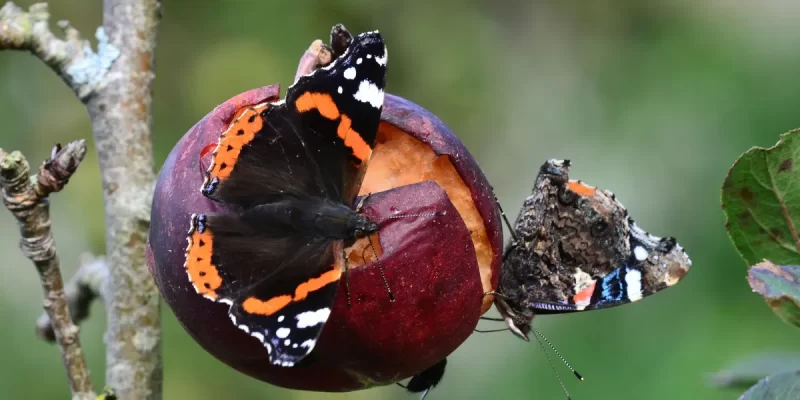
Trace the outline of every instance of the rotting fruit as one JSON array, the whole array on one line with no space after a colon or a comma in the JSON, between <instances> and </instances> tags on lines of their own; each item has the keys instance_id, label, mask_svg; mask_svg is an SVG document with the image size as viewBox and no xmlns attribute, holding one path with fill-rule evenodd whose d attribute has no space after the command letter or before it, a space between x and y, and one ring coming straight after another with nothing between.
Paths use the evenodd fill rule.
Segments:
<instances>
[{"instance_id":1,"label":"rotting fruit","mask_svg":"<svg viewBox=\"0 0 800 400\"><path fill-rule=\"evenodd\" d=\"M348 391L392 383L416 374L450 354L472 333L481 314L491 306L492 298L483 294L496 288L501 255L502 229L492 190L478 164L457 137L434 115L412 102L386 94L377 143L360 194L367 195L362 209L371 219L381 220L382 229L372 240L362 239L346 250L349 266L350 306L342 279L332 312L312 353L299 365L289 368L271 365L263 345L233 325L227 314L227 305L212 302L195 293L183 267L190 214L223 211L228 206L208 200L199 190L209 161L202 148L216 141L240 109L264 102L278 100L279 86L273 85L245 92L216 107L179 140L162 167L154 194L147 258L149 268L164 298L183 327L206 351L230 366L253 377L286 388L322 391ZM382 267L394 298L390 298L379 271ZM417 217L387 218L400 214L421 214ZM435 212L439 217L425 217Z\"/></svg>"}]
</instances>

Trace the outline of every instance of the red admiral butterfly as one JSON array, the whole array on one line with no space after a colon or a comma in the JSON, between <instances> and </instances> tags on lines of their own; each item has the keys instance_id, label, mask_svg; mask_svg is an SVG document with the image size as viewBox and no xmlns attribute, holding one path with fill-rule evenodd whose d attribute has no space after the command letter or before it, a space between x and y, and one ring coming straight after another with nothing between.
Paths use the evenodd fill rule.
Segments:
<instances>
[{"instance_id":1,"label":"red admiral butterfly","mask_svg":"<svg viewBox=\"0 0 800 400\"><path fill-rule=\"evenodd\" d=\"M673 237L662 238L651 235L637 226L624 207L611 192L597 189L582 182L569 179L568 172L570 164L569 160L549 160L540 168L532 193L525 201L513 229L506 219L512 238L505 251L497 290L485 295L495 295L495 304L512 332L528 342L533 318L538 314L553 314L606 308L634 302L677 283L690 270L691 261ZM447 360L441 362L413 377L406 388L427 392L441 380ZM579 379L584 379L567 364Z\"/></svg>"},{"instance_id":2,"label":"red admiral butterfly","mask_svg":"<svg viewBox=\"0 0 800 400\"><path fill-rule=\"evenodd\" d=\"M549 160L540 168L532 194L526 199L512 231L512 238L504 254L495 303L511 331L526 341L535 314L553 314L607 308L634 302L675 284L689 271L691 261L673 237L664 238L653 236L637 226L624 207L611 193L568 178L569 161Z\"/></svg>"},{"instance_id":3,"label":"red admiral butterfly","mask_svg":"<svg viewBox=\"0 0 800 400\"><path fill-rule=\"evenodd\" d=\"M342 272L334 260L334 247L341 248L342 241L366 236L378 231L380 226L357 212L354 203L374 147L383 103L386 78L387 50L378 31L353 37L348 34L334 45L335 61L300 78L279 102L260 104L243 110L218 139L201 191L208 198L238 207L238 212L191 215L185 266L188 277L196 291L207 299L229 305L229 316L235 325L263 343L273 364L291 367L311 352L330 312Z\"/></svg>"}]
</instances>

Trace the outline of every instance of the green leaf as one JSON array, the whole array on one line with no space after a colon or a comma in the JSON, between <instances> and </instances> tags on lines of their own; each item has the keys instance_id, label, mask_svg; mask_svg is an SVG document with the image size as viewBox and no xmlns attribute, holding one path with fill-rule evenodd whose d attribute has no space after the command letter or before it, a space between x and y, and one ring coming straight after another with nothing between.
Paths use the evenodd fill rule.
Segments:
<instances>
[{"instance_id":1,"label":"green leaf","mask_svg":"<svg viewBox=\"0 0 800 400\"><path fill-rule=\"evenodd\" d=\"M800 399L800 371L792 371L771 376L763 379L758 383L746 391L738 400L795 400Z\"/></svg>"},{"instance_id":2,"label":"green leaf","mask_svg":"<svg viewBox=\"0 0 800 400\"><path fill-rule=\"evenodd\" d=\"M797 231L800 226L800 130L793 130L781 136L777 145L768 149L755 147L743 154L730 169L722 187L722 207L727 219L726 226L730 237L737 249L750 266L766 258L778 264L800 264L800 236Z\"/></svg>"},{"instance_id":3,"label":"green leaf","mask_svg":"<svg viewBox=\"0 0 800 400\"><path fill-rule=\"evenodd\" d=\"M752 386L765 377L783 372L800 370L800 353L760 353L749 356L734 363L722 370L716 373L711 377L710 384L717 387L724 388L739 388L743 390Z\"/></svg>"},{"instance_id":4,"label":"green leaf","mask_svg":"<svg viewBox=\"0 0 800 400\"><path fill-rule=\"evenodd\" d=\"M769 261L765 260L751 267L748 273L748 281L753 291L763 296L769 306L785 321L800 328L800 266L795 265L781 266L776 265Z\"/></svg>"}]
</instances>

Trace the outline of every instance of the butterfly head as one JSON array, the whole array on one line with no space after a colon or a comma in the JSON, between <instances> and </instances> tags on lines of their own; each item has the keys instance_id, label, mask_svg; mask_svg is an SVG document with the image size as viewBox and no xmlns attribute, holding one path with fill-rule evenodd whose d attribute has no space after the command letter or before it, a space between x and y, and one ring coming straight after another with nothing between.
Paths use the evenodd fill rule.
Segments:
<instances>
[{"instance_id":1,"label":"butterfly head","mask_svg":"<svg viewBox=\"0 0 800 400\"><path fill-rule=\"evenodd\" d=\"M377 223L374 222L362 214L358 213L352 213L349 218L348 225L352 228L350 232L353 232L353 239L367 236L377 232L381 229L381 226Z\"/></svg>"}]
</instances>

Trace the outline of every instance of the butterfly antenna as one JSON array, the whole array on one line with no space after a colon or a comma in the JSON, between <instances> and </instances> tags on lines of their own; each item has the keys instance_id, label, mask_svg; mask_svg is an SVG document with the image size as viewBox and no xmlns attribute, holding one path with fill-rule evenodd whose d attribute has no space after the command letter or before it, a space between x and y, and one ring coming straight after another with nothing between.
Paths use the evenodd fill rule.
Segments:
<instances>
[{"instance_id":1,"label":"butterfly antenna","mask_svg":"<svg viewBox=\"0 0 800 400\"><path fill-rule=\"evenodd\" d=\"M383 266L379 262L378 266L380 274L384 284L386 290L389 296L390 302L394 302L395 298L392 292L389 284L387 279L385 275ZM373 242L371 236L367 236L374 255L376 261L378 259L378 255Z\"/></svg>"},{"instance_id":2,"label":"butterfly antenna","mask_svg":"<svg viewBox=\"0 0 800 400\"><path fill-rule=\"evenodd\" d=\"M516 235L514 230L501 205L498 198L497 198L496 194L493 194L495 201L503 219L509 231L512 238L512 240L516 241Z\"/></svg>"},{"instance_id":3,"label":"butterfly antenna","mask_svg":"<svg viewBox=\"0 0 800 400\"><path fill-rule=\"evenodd\" d=\"M391 219L396 219L414 217L429 217L442 216L446 215L446 211L436 211L438 212L429 213L407 214L403 214L384 217L374 220L377 222L379 222Z\"/></svg>"},{"instance_id":4,"label":"butterfly antenna","mask_svg":"<svg viewBox=\"0 0 800 400\"><path fill-rule=\"evenodd\" d=\"M573 373L580 381L584 380L583 376L576 371L566 360L558 351L552 343L540 332L534 327L532 327L533 332L534 331L535 335L539 337L547 343L548 345L561 360Z\"/></svg>"},{"instance_id":5,"label":"butterfly antenna","mask_svg":"<svg viewBox=\"0 0 800 400\"><path fill-rule=\"evenodd\" d=\"M535 336L537 341L545 354L552 371L554 372L560 385L562 389L566 395L568 400L572 400L571 396L562 381L559 374L554 367L552 360L543 343L538 334L533 336Z\"/></svg>"}]
</instances>

